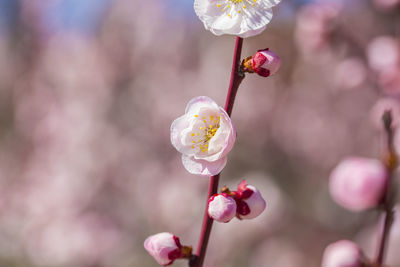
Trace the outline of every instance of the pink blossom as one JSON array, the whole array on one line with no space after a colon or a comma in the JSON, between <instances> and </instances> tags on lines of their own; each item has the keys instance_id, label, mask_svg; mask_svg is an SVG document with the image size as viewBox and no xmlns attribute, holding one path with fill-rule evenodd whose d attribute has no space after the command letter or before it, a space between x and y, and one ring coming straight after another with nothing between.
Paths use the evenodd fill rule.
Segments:
<instances>
[{"instance_id":1,"label":"pink blossom","mask_svg":"<svg viewBox=\"0 0 400 267\"><path fill-rule=\"evenodd\" d=\"M252 66L255 72L261 76L266 77L267 77L276 73L279 69L282 63L282 62L279 56L275 53L266 48L267 49L260 50L257 52L255 54L252 58Z\"/></svg>"},{"instance_id":2,"label":"pink blossom","mask_svg":"<svg viewBox=\"0 0 400 267\"><path fill-rule=\"evenodd\" d=\"M223 169L226 164L228 152L232 149L236 138L236 132L230 118L223 108L218 106L212 99L204 96L200 96L193 99L189 102L186 108L185 114L174 121L171 126L171 141L173 145L178 151L182 153L182 161L185 168L191 173L205 176L216 175Z\"/></svg>"},{"instance_id":3,"label":"pink blossom","mask_svg":"<svg viewBox=\"0 0 400 267\"><path fill-rule=\"evenodd\" d=\"M355 211L359 211L377 206L380 202L385 192L388 178L386 168L380 161L373 159L352 157L344 160L332 171L330 178L330 192L332 197L337 203L350 210Z\"/></svg>"},{"instance_id":4,"label":"pink blossom","mask_svg":"<svg viewBox=\"0 0 400 267\"><path fill-rule=\"evenodd\" d=\"M211 218L219 222L223 222L226 223L230 221L231 219L235 217L236 213L237 206L235 201L232 197L225 193L221 193L223 194L216 194L209 199L208 206L208 213Z\"/></svg>"},{"instance_id":5,"label":"pink blossom","mask_svg":"<svg viewBox=\"0 0 400 267\"><path fill-rule=\"evenodd\" d=\"M399 64L400 60L400 46L397 40L391 36L379 36L371 41L368 45L367 50L367 54L368 62L371 68L376 71L380 72L387 69L391 69L395 67Z\"/></svg>"},{"instance_id":6,"label":"pink blossom","mask_svg":"<svg viewBox=\"0 0 400 267\"><path fill-rule=\"evenodd\" d=\"M164 232L163 233L159 233L151 236L146 239L144 243L145 248L151 256L153 256L156 261L161 265L166 266L172 264L174 260L182 257L182 246L180 243L179 238L170 233Z\"/></svg>"},{"instance_id":7,"label":"pink blossom","mask_svg":"<svg viewBox=\"0 0 400 267\"><path fill-rule=\"evenodd\" d=\"M251 185L247 185L244 179L239 185L235 197L237 201L237 214L238 218L243 219L251 219L255 218L261 214L264 210L266 206L266 203L260 193L255 187Z\"/></svg>"},{"instance_id":8,"label":"pink blossom","mask_svg":"<svg viewBox=\"0 0 400 267\"><path fill-rule=\"evenodd\" d=\"M361 251L358 246L354 242L347 240L341 240L331 244L325 249L322 262L322 267L363 267L362 259L362 255Z\"/></svg>"},{"instance_id":9,"label":"pink blossom","mask_svg":"<svg viewBox=\"0 0 400 267\"><path fill-rule=\"evenodd\" d=\"M336 18L341 10L343 5L341 1L330 1L329 3L325 2L324 3L320 2L308 4L301 8L298 14L295 32L296 41L300 48L305 52L309 52L325 48L329 42L330 34L332 27L332 23Z\"/></svg>"}]
</instances>

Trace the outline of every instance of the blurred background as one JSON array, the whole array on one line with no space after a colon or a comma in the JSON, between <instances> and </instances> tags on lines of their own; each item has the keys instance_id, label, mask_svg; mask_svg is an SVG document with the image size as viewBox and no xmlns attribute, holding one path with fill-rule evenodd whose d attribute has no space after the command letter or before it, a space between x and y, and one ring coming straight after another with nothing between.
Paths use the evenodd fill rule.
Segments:
<instances>
[{"instance_id":1,"label":"blurred background","mask_svg":"<svg viewBox=\"0 0 400 267\"><path fill-rule=\"evenodd\" d=\"M143 248L144 239L149 235L166 231L176 234L184 244L196 246L206 199L208 179L190 175L182 166L179 153L170 144L169 129L171 122L183 113L187 102L195 96L207 95L223 106L227 91L235 37L229 36L217 37L205 30L193 11L192 0L0 0L0 266L103 267L158 266ZM227 266L319 267L325 245L343 238L355 240L371 258L375 253L379 215L377 211L350 213L333 202L328 194L328 176L333 167L346 156L380 157L382 140L381 113L391 107L398 122L400 87L400 0L307 1L285 0L274 9L275 16L265 32L244 42L243 57L252 55L258 49L269 47L281 56L284 64L277 75L267 79L248 74L239 89L232 117L238 132L238 139L219 182L233 189L242 179L259 188L267 202L267 209L259 218L249 221L232 220L229 224L214 224L205 263L206 267ZM400 222L396 219L391 235L388 257L389 266L400 266ZM177 261L173 266L187 266L186 261Z\"/></svg>"}]
</instances>

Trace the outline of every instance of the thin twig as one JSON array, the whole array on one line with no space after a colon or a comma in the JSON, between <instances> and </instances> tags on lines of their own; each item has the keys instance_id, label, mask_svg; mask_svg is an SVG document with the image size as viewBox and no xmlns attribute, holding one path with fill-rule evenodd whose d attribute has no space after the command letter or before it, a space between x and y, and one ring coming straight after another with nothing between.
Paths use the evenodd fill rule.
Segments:
<instances>
[{"instance_id":1,"label":"thin twig","mask_svg":"<svg viewBox=\"0 0 400 267\"><path fill-rule=\"evenodd\" d=\"M394 213L393 209L394 205L394 198L395 192L393 192L394 188L391 186L393 178L393 172L397 165L397 160L393 142L394 135L394 131L392 125L392 118L391 111L385 111L382 117L383 122L386 134L386 145L384 157L383 161L386 166L387 170L388 179L385 196L383 200L384 216L384 223L379 241L379 245L375 262L375 266L379 267L383 265L385 253L389 237L390 230L394 217Z\"/></svg>"},{"instance_id":2,"label":"thin twig","mask_svg":"<svg viewBox=\"0 0 400 267\"><path fill-rule=\"evenodd\" d=\"M189 262L189 267L202 267L204 260L213 222L213 220L209 217L207 212L208 200L211 196L217 193L218 187L219 178L220 174L210 177L209 188L203 220L201 232L196 253L193 257ZM236 37L236 41L233 60L231 76L228 92L225 105L225 109L228 115L230 116L232 112L233 106L238 88L245 76L240 66L240 61L243 39L239 37Z\"/></svg>"}]
</instances>

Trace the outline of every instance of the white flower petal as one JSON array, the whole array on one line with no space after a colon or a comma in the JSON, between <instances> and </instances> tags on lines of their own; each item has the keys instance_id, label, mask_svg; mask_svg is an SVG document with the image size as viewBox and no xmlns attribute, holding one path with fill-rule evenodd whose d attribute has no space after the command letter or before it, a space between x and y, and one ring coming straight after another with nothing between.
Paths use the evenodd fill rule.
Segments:
<instances>
[{"instance_id":1,"label":"white flower petal","mask_svg":"<svg viewBox=\"0 0 400 267\"><path fill-rule=\"evenodd\" d=\"M184 115L174 120L172 124L170 129L171 137L171 142L174 147L181 153L183 153L187 152L185 148L185 146L182 142L182 131L190 126L190 120L188 120L187 115Z\"/></svg>"},{"instance_id":2,"label":"white flower petal","mask_svg":"<svg viewBox=\"0 0 400 267\"><path fill-rule=\"evenodd\" d=\"M280 3L282 1L280 0L259 0L261 4L270 8Z\"/></svg>"},{"instance_id":3,"label":"white flower petal","mask_svg":"<svg viewBox=\"0 0 400 267\"><path fill-rule=\"evenodd\" d=\"M211 176L220 173L225 166L227 161L227 157L225 157L213 162L211 162L204 160L199 159L195 159L192 157L186 155L182 155L182 162L184 166L187 171L193 174L205 176Z\"/></svg>"},{"instance_id":4,"label":"white flower petal","mask_svg":"<svg viewBox=\"0 0 400 267\"><path fill-rule=\"evenodd\" d=\"M201 17L201 21L218 16L224 15L226 13L221 9L223 8L218 7L217 4L222 4L226 2L223 0L195 0L194 5L194 9L197 16Z\"/></svg>"},{"instance_id":5,"label":"white flower petal","mask_svg":"<svg viewBox=\"0 0 400 267\"><path fill-rule=\"evenodd\" d=\"M240 34L237 36L244 38L251 37L259 34L265 30L267 26L265 24L265 26L259 29L254 30L246 32L242 33L244 34Z\"/></svg>"},{"instance_id":6,"label":"white flower petal","mask_svg":"<svg viewBox=\"0 0 400 267\"><path fill-rule=\"evenodd\" d=\"M210 24L209 24L211 29L213 29L223 31L232 31L232 29L239 29L242 20L242 16L233 11L233 15L231 16L227 16L226 14L219 16L213 18L209 20Z\"/></svg>"},{"instance_id":7,"label":"white flower petal","mask_svg":"<svg viewBox=\"0 0 400 267\"><path fill-rule=\"evenodd\" d=\"M247 8L246 12L246 16L243 16L243 20L241 24L241 30L239 34L244 37L248 37L253 36L263 31L266 27L266 26L271 20L273 16L272 9L266 5L261 3L256 6L258 7Z\"/></svg>"},{"instance_id":8,"label":"white flower petal","mask_svg":"<svg viewBox=\"0 0 400 267\"><path fill-rule=\"evenodd\" d=\"M212 108L218 109L218 105L210 98L206 96L198 96L200 97L193 98L187 105L186 110L185 108L185 113L196 114L198 114L199 113L201 108L209 107Z\"/></svg>"}]
</instances>

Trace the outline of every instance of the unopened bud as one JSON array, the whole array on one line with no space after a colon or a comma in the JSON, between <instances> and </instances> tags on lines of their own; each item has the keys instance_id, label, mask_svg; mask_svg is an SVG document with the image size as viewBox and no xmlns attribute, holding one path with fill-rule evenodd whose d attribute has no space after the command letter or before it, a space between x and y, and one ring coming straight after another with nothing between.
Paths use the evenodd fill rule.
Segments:
<instances>
[{"instance_id":1,"label":"unopened bud","mask_svg":"<svg viewBox=\"0 0 400 267\"><path fill-rule=\"evenodd\" d=\"M363 256L361 251L357 244L351 241L347 240L341 240L336 242L329 245L324 251L322 263L321 267L360 267L365 266L363 262L364 262Z\"/></svg>"},{"instance_id":2,"label":"unopened bud","mask_svg":"<svg viewBox=\"0 0 400 267\"><path fill-rule=\"evenodd\" d=\"M164 232L163 233L159 233L151 236L146 239L144 243L144 247L153 258L161 265L166 266L172 264L174 260L184 257L183 248L180 243L179 238L170 233Z\"/></svg>"},{"instance_id":3,"label":"unopened bud","mask_svg":"<svg viewBox=\"0 0 400 267\"><path fill-rule=\"evenodd\" d=\"M250 68L259 75L265 77L267 77L274 74L278 71L280 67L282 62L279 56L275 53L266 48L267 49L260 50L252 57L251 61L244 62L246 69ZM247 62L247 67L246 65ZM251 68L250 66L251 63Z\"/></svg>"},{"instance_id":4,"label":"unopened bud","mask_svg":"<svg viewBox=\"0 0 400 267\"><path fill-rule=\"evenodd\" d=\"M237 206L235 201L232 197L225 193L220 193L222 194L217 194L213 196L209 199L208 206L208 213L211 218L219 222L227 223L228 222L233 218L234 218L236 214Z\"/></svg>"},{"instance_id":5,"label":"unopened bud","mask_svg":"<svg viewBox=\"0 0 400 267\"><path fill-rule=\"evenodd\" d=\"M236 193L237 209L237 215L239 219L251 219L255 218L261 214L264 210L266 206L266 202L265 201L258 190L253 186L247 185L244 179L239 185Z\"/></svg>"},{"instance_id":6,"label":"unopened bud","mask_svg":"<svg viewBox=\"0 0 400 267\"><path fill-rule=\"evenodd\" d=\"M388 181L388 173L383 163L375 159L361 158L357 158L349 158L341 162L333 171L331 175L329 184L331 196L337 203L346 208L353 211L359 211L374 207L380 204L385 194Z\"/></svg>"}]
</instances>

